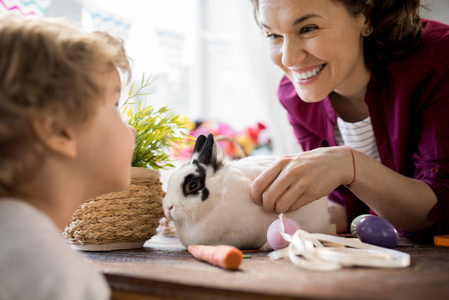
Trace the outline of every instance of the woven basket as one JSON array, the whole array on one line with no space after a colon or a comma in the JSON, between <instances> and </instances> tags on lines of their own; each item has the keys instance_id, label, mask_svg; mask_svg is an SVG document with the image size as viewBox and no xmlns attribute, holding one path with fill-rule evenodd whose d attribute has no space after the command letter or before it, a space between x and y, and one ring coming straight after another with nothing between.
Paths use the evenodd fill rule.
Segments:
<instances>
[{"instance_id":1,"label":"woven basket","mask_svg":"<svg viewBox=\"0 0 449 300\"><path fill-rule=\"evenodd\" d=\"M162 207L163 192L159 172L150 169L140 168L131 168L131 183L128 189L124 191L110 193L91 199L75 211L69 224L63 233L74 249L86 251L105 251L123 249L139 248L156 233L156 229L163 214Z\"/></svg>"},{"instance_id":2,"label":"woven basket","mask_svg":"<svg viewBox=\"0 0 449 300\"><path fill-rule=\"evenodd\" d=\"M218 135L214 137L216 142L224 141L228 141L232 143L239 153L241 158L248 157L248 153L247 153L242 145L235 139L230 136L226 135Z\"/></svg>"}]
</instances>

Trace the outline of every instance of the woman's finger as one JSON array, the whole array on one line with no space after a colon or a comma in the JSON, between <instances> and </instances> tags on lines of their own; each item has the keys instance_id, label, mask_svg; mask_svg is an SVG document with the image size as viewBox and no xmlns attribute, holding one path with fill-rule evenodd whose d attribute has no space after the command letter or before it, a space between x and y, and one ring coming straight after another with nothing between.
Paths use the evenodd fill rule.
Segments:
<instances>
[{"instance_id":1,"label":"woman's finger","mask_svg":"<svg viewBox=\"0 0 449 300\"><path fill-rule=\"evenodd\" d=\"M284 166L280 171L280 172L267 188L263 191L262 196L262 203L264 210L271 212L276 212L278 213L287 211L291 205L293 200L297 198L296 189L295 192L290 191L290 187L297 185L298 177L290 171L292 170L287 166L289 165L280 164Z\"/></svg>"},{"instance_id":2,"label":"woman's finger","mask_svg":"<svg viewBox=\"0 0 449 300\"><path fill-rule=\"evenodd\" d=\"M252 197L256 204L261 205L263 204L263 195L269 187L276 179L282 170L282 166L281 166L275 162L268 168L264 171L254 180L252 188Z\"/></svg>"}]
</instances>

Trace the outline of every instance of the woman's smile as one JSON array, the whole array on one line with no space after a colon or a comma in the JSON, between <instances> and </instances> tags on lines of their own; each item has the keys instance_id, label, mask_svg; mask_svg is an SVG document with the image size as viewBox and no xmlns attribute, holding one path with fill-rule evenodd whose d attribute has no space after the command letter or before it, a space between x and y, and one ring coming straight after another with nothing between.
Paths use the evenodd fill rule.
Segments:
<instances>
[{"instance_id":1,"label":"woman's smile","mask_svg":"<svg viewBox=\"0 0 449 300\"><path fill-rule=\"evenodd\" d=\"M317 67L310 68L296 71L292 70L291 69L291 74L293 78L296 82L301 83L309 82L310 79L314 78L318 77L317 76L323 69L326 65L324 64Z\"/></svg>"},{"instance_id":2,"label":"woman's smile","mask_svg":"<svg viewBox=\"0 0 449 300\"><path fill-rule=\"evenodd\" d=\"M259 4L260 19L262 27L269 42L270 56L274 63L281 68L293 84L301 100L307 102L320 102L333 92L346 98L350 97L364 88L369 80L370 72L365 64L363 46L363 33L366 27L364 14L356 16L350 15L344 6L329 0L279 0L275 1L261 0Z\"/></svg>"}]
</instances>

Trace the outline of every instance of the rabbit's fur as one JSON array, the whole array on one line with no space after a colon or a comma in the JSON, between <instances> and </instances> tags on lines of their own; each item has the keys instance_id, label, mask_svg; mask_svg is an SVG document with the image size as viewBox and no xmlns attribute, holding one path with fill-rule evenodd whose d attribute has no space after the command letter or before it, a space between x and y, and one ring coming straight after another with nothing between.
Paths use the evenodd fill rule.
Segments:
<instances>
[{"instance_id":1,"label":"rabbit's fur","mask_svg":"<svg viewBox=\"0 0 449 300\"><path fill-rule=\"evenodd\" d=\"M176 227L178 237L184 246L195 244L216 245L221 244L232 245L241 249L270 249L266 236L269 225L278 218L278 214L266 212L251 199L252 181L277 158L270 156L257 156L236 160L232 160L219 154L214 138L211 133L207 138L203 136L198 137L192 156L189 162L176 171L169 179L166 196L163 201L163 207L166 218L173 221ZM302 229L311 232L326 232L329 227L329 220L327 204L327 198L325 197L303 207L297 211L285 214L286 217L297 220Z\"/></svg>"}]
</instances>

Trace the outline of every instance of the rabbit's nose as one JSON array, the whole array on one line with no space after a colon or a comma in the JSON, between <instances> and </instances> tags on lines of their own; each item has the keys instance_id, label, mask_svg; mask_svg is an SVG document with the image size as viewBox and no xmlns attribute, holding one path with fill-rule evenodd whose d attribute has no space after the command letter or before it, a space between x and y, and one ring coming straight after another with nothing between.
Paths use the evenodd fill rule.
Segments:
<instances>
[{"instance_id":1,"label":"rabbit's nose","mask_svg":"<svg viewBox=\"0 0 449 300\"><path fill-rule=\"evenodd\" d=\"M166 218L168 219L172 219L171 212L172 208L173 210L173 205L171 205L168 209L168 210L165 214Z\"/></svg>"}]
</instances>

